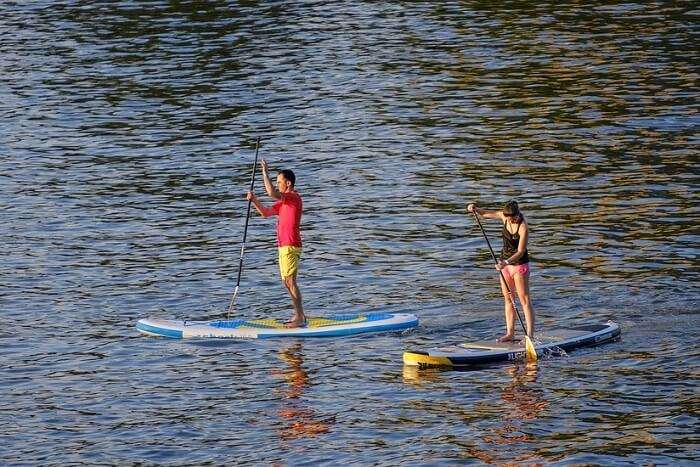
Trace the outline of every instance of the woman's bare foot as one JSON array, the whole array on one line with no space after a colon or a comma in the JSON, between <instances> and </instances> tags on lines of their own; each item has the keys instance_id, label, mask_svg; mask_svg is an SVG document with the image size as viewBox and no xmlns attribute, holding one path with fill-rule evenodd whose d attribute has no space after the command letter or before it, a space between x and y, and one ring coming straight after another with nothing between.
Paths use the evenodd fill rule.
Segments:
<instances>
[{"instance_id":1,"label":"woman's bare foot","mask_svg":"<svg viewBox=\"0 0 700 467\"><path fill-rule=\"evenodd\" d=\"M497 342L501 343L508 342L512 342L513 340L513 335L511 334L506 334L498 339Z\"/></svg>"}]
</instances>

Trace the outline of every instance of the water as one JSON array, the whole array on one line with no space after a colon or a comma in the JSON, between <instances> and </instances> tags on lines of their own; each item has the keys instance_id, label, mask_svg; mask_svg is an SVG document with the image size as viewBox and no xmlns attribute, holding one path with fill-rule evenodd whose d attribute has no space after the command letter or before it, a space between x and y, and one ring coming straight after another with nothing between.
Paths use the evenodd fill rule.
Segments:
<instances>
[{"instance_id":1,"label":"water","mask_svg":"<svg viewBox=\"0 0 700 467\"><path fill-rule=\"evenodd\" d=\"M0 463L11 465L120 464L477 464L695 464L698 460L698 239L698 8L693 2L586 3L470 2L119 2L33 1L0 5L0 207L2 218L0 422ZM293 167L305 204L301 288L310 314L382 309L417 313L422 325L411 333L310 341L171 341L139 337L133 327L139 317L221 318L234 287L246 205L244 198L257 135L263 138L261 153L274 169ZM496 336L503 331L502 304L487 248L464 207L469 200L495 208L514 196L531 224L532 292L540 328L617 321L624 332L620 342L526 365L508 364L466 372L419 371L401 366L402 350ZM289 301L277 277L273 221L252 218L237 316L290 316ZM498 225L488 223L489 235L498 246Z\"/></svg>"}]
</instances>

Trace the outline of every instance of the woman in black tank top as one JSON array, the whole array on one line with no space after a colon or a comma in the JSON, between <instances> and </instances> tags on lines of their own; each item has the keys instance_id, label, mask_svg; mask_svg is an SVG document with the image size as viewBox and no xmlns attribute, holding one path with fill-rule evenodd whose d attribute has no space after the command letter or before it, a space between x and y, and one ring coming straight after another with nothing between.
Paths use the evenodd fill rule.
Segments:
<instances>
[{"instance_id":1,"label":"woman in black tank top","mask_svg":"<svg viewBox=\"0 0 700 467\"><path fill-rule=\"evenodd\" d=\"M529 290L530 267L527 245L529 230L527 222L520 211L516 201L512 200L507 202L502 210L487 210L479 208L473 203L467 206L467 212L475 212L485 218L500 219L503 223L502 235L503 239L503 248L496 269L501 270L511 289L517 296L524 310L527 332L530 337L534 339L535 318ZM501 287L504 298L505 306L506 334L499 339L500 342L512 341L514 336L515 312L509 296L508 289L501 278Z\"/></svg>"}]
</instances>

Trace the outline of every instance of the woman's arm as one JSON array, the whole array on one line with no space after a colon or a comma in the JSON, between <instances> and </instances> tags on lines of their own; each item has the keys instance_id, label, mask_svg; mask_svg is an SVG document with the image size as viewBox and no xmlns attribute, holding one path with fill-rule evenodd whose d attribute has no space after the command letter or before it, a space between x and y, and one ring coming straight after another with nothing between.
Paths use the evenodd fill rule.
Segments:
<instances>
[{"instance_id":1,"label":"woman's arm","mask_svg":"<svg viewBox=\"0 0 700 467\"><path fill-rule=\"evenodd\" d=\"M505 221L504 215L501 210L487 210L479 208L474 203L470 203L467 207L467 212L475 212L482 217L487 218L500 219L501 221Z\"/></svg>"}]
</instances>

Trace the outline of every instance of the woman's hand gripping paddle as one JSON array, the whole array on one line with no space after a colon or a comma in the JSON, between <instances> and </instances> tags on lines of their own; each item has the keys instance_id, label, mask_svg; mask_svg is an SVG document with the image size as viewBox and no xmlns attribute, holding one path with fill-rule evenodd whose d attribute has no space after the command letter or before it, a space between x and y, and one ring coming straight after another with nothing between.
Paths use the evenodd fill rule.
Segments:
<instances>
[{"instance_id":1,"label":"woman's hand gripping paddle","mask_svg":"<svg viewBox=\"0 0 700 467\"><path fill-rule=\"evenodd\" d=\"M514 297L513 292L510 288L501 270L499 268L499 274L505 285L509 295L512 305L525 334L525 349L526 359L529 361L537 361L537 353L531 338L528 334L523 321L517 308ZM498 261L489 240L476 212L472 211L475 219L480 228L490 250L492 257L497 265Z\"/></svg>"},{"instance_id":2,"label":"woman's hand gripping paddle","mask_svg":"<svg viewBox=\"0 0 700 467\"><path fill-rule=\"evenodd\" d=\"M228 319L237 299L243 266L243 261L249 221L252 201L249 199L247 207L247 212L244 230L243 240L241 248L238 272L237 281L233 295L228 308L227 319ZM249 191L253 191L257 166L258 154L260 143L260 137L258 137L256 143L256 149Z\"/></svg>"}]
</instances>

